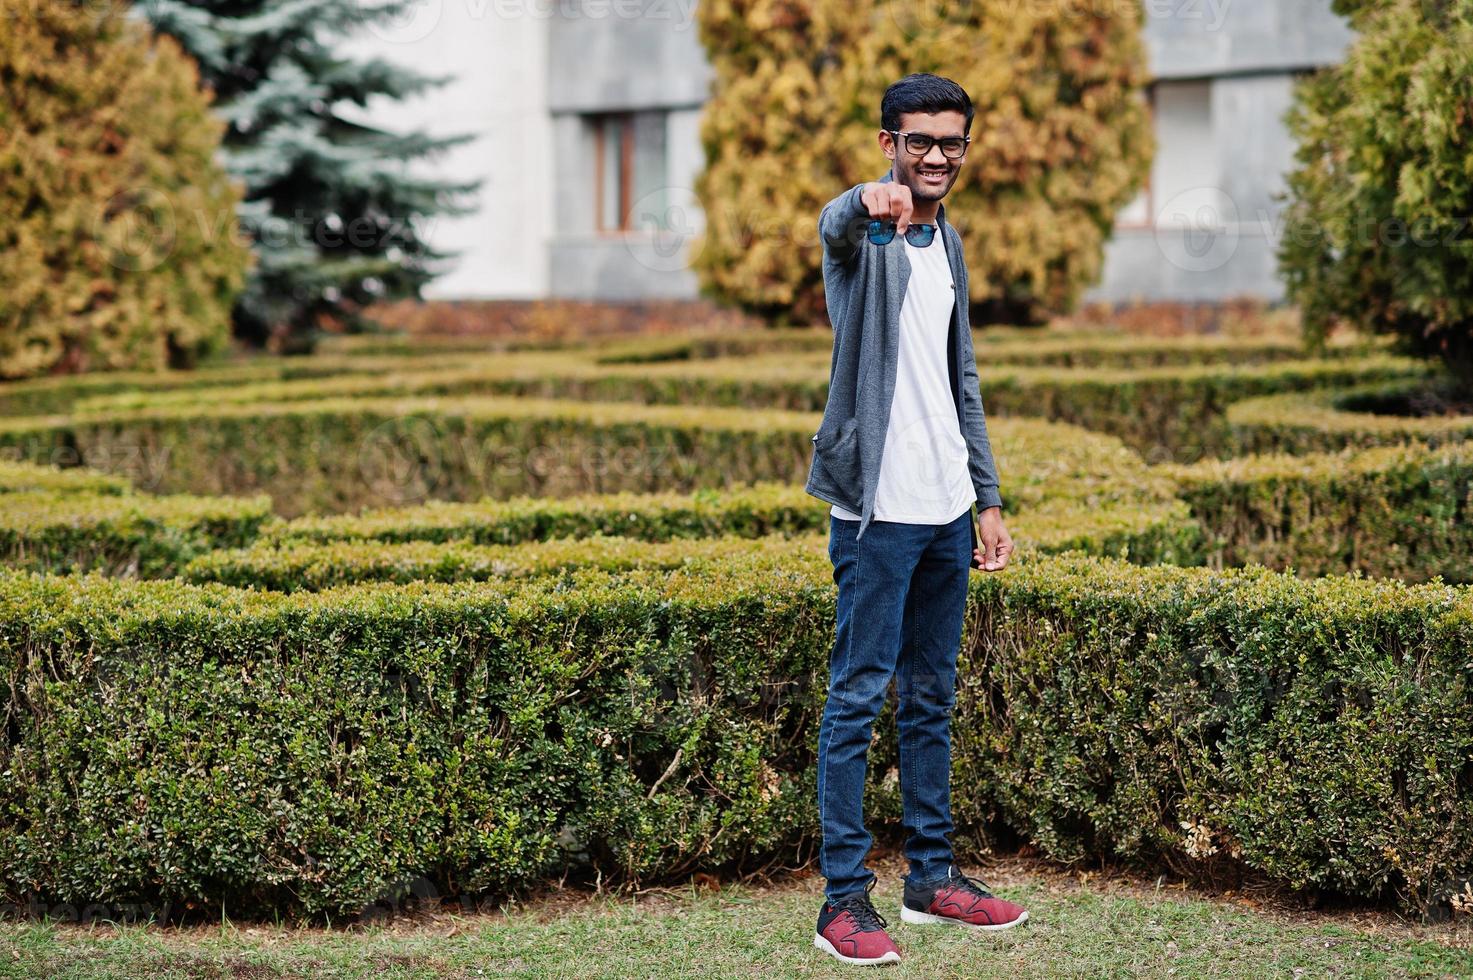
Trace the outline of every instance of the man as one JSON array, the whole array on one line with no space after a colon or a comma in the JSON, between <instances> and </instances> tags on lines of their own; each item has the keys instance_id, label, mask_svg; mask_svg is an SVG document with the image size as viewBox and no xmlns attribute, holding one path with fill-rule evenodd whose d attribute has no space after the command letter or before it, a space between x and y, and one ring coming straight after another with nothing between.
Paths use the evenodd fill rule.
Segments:
<instances>
[{"instance_id":1,"label":"man","mask_svg":"<svg viewBox=\"0 0 1473 980\"><path fill-rule=\"evenodd\" d=\"M1022 907L999 899L956 867L950 843L950 718L970 568L1000 572L1014 549L1001 518L1001 496L985 424L968 317L967 276L960 237L946 221L942 200L954 183L966 153L974 110L969 97L955 81L916 73L891 85L883 96L878 141L892 168L879 180L854 186L826 205L820 216L826 303L835 335L828 402L817 434L806 492L831 503L829 551L838 588L836 637L819 740L818 800L823 837L819 863L827 884L814 944L844 962L866 965L899 962L900 954L868 896L876 877L863 866L873 839L863 825L862 805L871 729L893 675L897 684L901 787L909 874L904 878L903 922L1006 929L1028 918Z\"/></svg>"}]
</instances>

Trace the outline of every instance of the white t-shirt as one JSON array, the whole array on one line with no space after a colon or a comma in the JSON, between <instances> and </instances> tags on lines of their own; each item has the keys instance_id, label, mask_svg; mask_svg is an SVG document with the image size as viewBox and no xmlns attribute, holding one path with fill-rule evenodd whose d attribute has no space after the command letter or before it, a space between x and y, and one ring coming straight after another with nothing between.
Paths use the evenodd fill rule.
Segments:
<instances>
[{"instance_id":1,"label":"white t-shirt","mask_svg":"<svg viewBox=\"0 0 1473 980\"><path fill-rule=\"evenodd\" d=\"M946 524L968 510L976 496L970 477L967 445L961 431L948 368L948 335L955 296L943 235L939 231L925 249L903 242L912 267L900 313L896 383L883 452L874 508L874 519L905 523ZM860 521L861 517L834 503L830 514L842 519Z\"/></svg>"}]
</instances>

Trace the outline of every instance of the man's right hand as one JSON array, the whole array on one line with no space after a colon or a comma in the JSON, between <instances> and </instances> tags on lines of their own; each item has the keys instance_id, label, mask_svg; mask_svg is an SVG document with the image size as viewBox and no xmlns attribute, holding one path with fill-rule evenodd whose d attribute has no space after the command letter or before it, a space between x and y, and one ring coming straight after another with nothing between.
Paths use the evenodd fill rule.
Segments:
<instances>
[{"instance_id":1,"label":"man's right hand","mask_svg":"<svg viewBox=\"0 0 1473 980\"><path fill-rule=\"evenodd\" d=\"M872 219L892 220L896 222L898 234L904 235L908 227L913 208L911 189L906 185L894 182L876 182L866 183L861 192L861 199Z\"/></svg>"}]
</instances>

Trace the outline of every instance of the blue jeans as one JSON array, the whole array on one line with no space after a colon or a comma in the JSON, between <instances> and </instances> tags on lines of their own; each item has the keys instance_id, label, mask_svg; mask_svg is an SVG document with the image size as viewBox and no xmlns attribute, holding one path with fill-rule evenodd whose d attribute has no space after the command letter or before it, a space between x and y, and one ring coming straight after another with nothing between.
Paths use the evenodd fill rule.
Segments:
<instances>
[{"instance_id":1,"label":"blue jeans","mask_svg":"<svg viewBox=\"0 0 1473 980\"><path fill-rule=\"evenodd\" d=\"M972 555L970 511L943 525L872 521L862 539L857 537L858 521L830 516L829 552L838 589L836 639L830 659L829 686L819 735L817 788L822 835L820 866L829 900L864 890L875 875L863 866L873 840L863 823L863 799L872 726L884 704L892 675L897 686L900 780L910 881L919 883L945 874L952 860L950 800L950 721Z\"/></svg>"}]
</instances>

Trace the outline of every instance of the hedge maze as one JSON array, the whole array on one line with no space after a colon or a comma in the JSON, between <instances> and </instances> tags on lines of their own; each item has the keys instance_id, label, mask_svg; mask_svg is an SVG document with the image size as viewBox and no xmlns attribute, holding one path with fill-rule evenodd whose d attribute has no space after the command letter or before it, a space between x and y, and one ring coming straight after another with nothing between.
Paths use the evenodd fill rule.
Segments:
<instances>
[{"instance_id":1,"label":"hedge maze","mask_svg":"<svg viewBox=\"0 0 1473 980\"><path fill-rule=\"evenodd\" d=\"M826 505L801 491L828 378L827 331L672 335L525 351L361 341L313 358L180 372L52 379L0 386L0 626L7 732L0 785L0 877L11 902L190 902L207 909L341 919L427 878L440 890L504 892L569 868L628 883L801 860L817 842L813 764L834 613ZM1107 859L1195 874L1251 873L1290 885L1431 909L1473 869L1473 634L1470 417L1408 418L1366 413L1380 393L1428 384L1425 365L1362 347L1308 355L1281 341L998 333L980 334L975 347L1017 560L1004 574L973 576L956 712L954 794L958 849L973 854L1025 839L1059 861ZM866 800L877 825L899 826L893 718L886 709Z\"/></svg>"}]
</instances>

